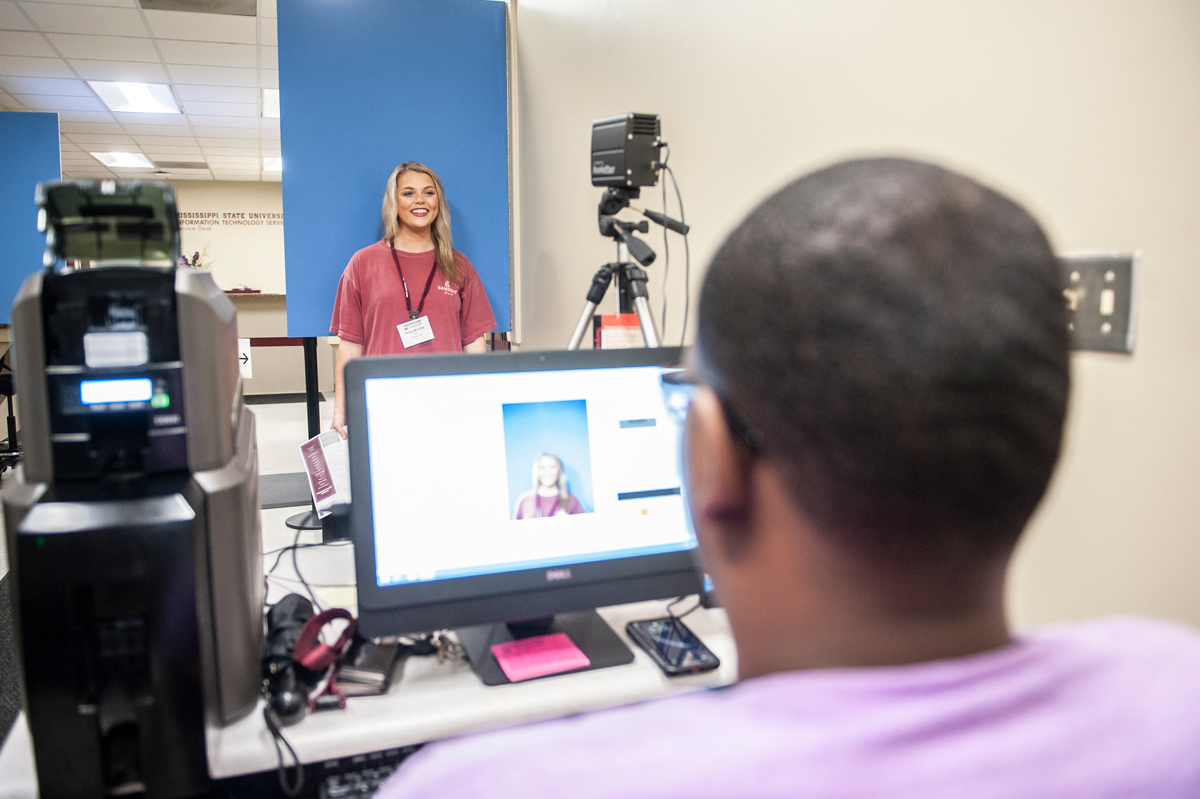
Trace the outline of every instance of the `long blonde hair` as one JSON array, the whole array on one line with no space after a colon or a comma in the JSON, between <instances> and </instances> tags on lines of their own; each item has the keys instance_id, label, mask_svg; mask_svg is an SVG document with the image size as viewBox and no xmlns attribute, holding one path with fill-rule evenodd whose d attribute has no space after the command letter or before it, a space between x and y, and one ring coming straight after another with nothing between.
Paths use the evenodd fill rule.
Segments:
<instances>
[{"instance_id":1,"label":"long blonde hair","mask_svg":"<svg viewBox=\"0 0 1200 799\"><path fill-rule=\"evenodd\" d=\"M570 498L568 482L564 464L558 456L549 452L542 452L534 459L532 474L534 492L535 497L540 486L539 473L540 461L544 458L548 457L553 459L557 466L558 472L557 485L559 504L565 511Z\"/></svg>"},{"instance_id":2,"label":"long blonde hair","mask_svg":"<svg viewBox=\"0 0 1200 799\"><path fill-rule=\"evenodd\" d=\"M432 169L418 162L406 162L398 165L389 178L382 205L382 216L385 242L392 242L399 231L399 224L396 192L400 175L409 171L419 172L427 175L432 179L436 192L438 204L438 212L431 228L431 235L434 246L437 269L443 278L453 284L457 284L460 277L460 271L454 257L449 211L441 181Z\"/></svg>"}]
</instances>

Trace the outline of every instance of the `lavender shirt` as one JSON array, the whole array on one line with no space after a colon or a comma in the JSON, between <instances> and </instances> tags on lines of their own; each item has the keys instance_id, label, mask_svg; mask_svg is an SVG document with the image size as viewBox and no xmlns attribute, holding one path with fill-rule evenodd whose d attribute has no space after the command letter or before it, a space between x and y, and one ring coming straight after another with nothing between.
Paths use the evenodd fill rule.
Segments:
<instances>
[{"instance_id":1,"label":"lavender shirt","mask_svg":"<svg viewBox=\"0 0 1200 799\"><path fill-rule=\"evenodd\" d=\"M385 799L444 797L687 797L771 797L971 799L1087 799L1200 797L1200 635L1188 628L1147 620L1115 619L1049 629L1023 636L1011 647L971 657L900 667L792 672L749 680L731 688L666 699L435 744L414 755L376 795Z\"/></svg>"}]
</instances>

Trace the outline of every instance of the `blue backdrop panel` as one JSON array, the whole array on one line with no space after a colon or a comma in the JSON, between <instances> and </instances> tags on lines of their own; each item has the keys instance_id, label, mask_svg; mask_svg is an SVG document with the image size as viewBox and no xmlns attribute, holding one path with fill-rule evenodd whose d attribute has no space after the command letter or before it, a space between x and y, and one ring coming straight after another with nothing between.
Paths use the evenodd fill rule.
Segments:
<instances>
[{"instance_id":1,"label":"blue backdrop panel","mask_svg":"<svg viewBox=\"0 0 1200 799\"><path fill-rule=\"evenodd\" d=\"M326 336L339 278L353 252L382 238L381 205L387 179L397 163L410 160L425 163L437 172L446 190L455 248L468 257L480 274L500 330L510 330L509 212L506 31L504 3L491 0L353 0L289 0L278 4L279 63L288 334L292 336Z\"/></svg>"},{"instance_id":2,"label":"blue backdrop panel","mask_svg":"<svg viewBox=\"0 0 1200 799\"><path fill-rule=\"evenodd\" d=\"M24 279L30 274L42 268L42 259L46 244L45 235L37 231L36 185L40 182L61 180L61 171L58 115L53 113L0 112L0 321L9 323L12 303Z\"/></svg>"}]
</instances>

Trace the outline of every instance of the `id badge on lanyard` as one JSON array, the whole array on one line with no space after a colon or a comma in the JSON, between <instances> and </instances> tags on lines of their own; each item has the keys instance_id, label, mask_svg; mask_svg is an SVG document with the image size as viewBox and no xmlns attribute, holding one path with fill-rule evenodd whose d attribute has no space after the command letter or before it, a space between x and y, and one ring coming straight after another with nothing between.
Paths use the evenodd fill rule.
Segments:
<instances>
[{"instance_id":1,"label":"id badge on lanyard","mask_svg":"<svg viewBox=\"0 0 1200 799\"><path fill-rule=\"evenodd\" d=\"M410 347L435 339L428 317L422 316L396 326L403 345L406 349Z\"/></svg>"},{"instance_id":2,"label":"id badge on lanyard","mask_svg":"<svg viewBox=\"0 0 1200 799\"><path fill-rule=\"evenodd\" d=\"M400 278L403 286L406 304L410 320L397 325L398 333L405 349L435 339L428 317L422 315L423 308L431 288L434 276L437 272L436 260L428 278L423 294L416 311L412 309L410 294L394 247L389 241L389 247Z\"/></svg>"}]
</instances>

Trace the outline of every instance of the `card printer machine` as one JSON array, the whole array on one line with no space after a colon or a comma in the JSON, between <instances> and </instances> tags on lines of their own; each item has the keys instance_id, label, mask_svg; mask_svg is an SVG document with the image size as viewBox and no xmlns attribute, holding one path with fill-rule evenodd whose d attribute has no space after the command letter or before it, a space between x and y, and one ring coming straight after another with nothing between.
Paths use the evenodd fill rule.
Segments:
<instances>
[{"instance_id":1,"label":"card printer machine","mask_svg":"<svg viewBox=\"0 0 1200 799\"><path fill-rule=\"evenodd\" d=\"M2 496L16 601L15 620L41 797L103 796L143 790L150 798L194 795L208 786L204 723L226 724L250 712L260 696L263 585L254 416L244 405L237 359L235 309L206 271L179 267L179 226L172 186L134 181L76 181L38 186L39 227L47 232L46 269L27 278L14 302L12 320L24 461Z\"/></svg>"}]
</instances>

